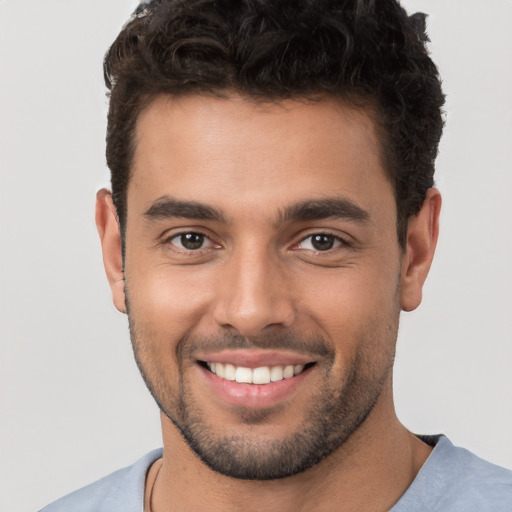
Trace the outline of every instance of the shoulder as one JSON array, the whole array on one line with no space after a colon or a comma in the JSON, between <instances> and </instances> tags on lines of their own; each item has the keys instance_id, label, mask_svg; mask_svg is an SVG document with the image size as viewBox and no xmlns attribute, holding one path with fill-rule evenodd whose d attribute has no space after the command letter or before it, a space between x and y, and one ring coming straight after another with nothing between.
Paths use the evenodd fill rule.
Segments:
<instances>
[{"instance_id":1,"label":"shoulder","mask_svg":"<svg viewBox=\"0 0 512 512\"><path fill-rule=\"evenodd\" d=\"M476 510L481 512L489 510L495 512L512 510L512 471L490 463L478 457L466 449L455 447L448 439L443 438L443 449L436 465L444 480L449 484L450 494L443 497L442 503L450 504L459 501L467 502Z\"/></svg>"},{"instance_id":2,"label":"shoulder","mask_svg":"<svg viewBox=\"0 0 512 512\"><path fill-rule=\"evenodd\" d=\"M454 446L446 437L442 436L422 438L430 444L435 444L434 450L410 487L395 507L392 512L419 510L433 510L475 512L510 512L512 508L512 471L492 464L482 459L465 449Z\"/></svg>"},{"instance_id":3,"label":"shoulder","mask_svg":"<svg viewBox=\"0 0 512 512\"><path fill-rule=\"evenodd\" d=\"M115 510L123 510L123 512L139 512L143 509L144 489L146 474L152 463L162 456L162 450L158 449L147 454L131 466L119 470L91 484L63 497L44 508L40 512L93 512L111 512Z\"/></svg>"}]
</instances>

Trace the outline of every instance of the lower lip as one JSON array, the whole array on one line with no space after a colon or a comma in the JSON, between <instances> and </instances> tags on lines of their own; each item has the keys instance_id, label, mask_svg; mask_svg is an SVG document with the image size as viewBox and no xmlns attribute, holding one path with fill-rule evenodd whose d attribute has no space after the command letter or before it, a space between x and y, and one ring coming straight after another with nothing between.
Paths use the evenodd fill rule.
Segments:
<instances>
[{"instance_id":1,"label":"lower lip","mask_svg":"<svg viewBox=\"0 0 512 512\"><path fill-rule=\"evenodd\" d=\"M213 391L222 401L235 406L255 409L258 408L270 407L292 397L305 378L312 368L308 368L296 376L276 382L271 382L267 384L253 384L241 383L220 378L202 366L198 365L204 377Z\"/></svg>"}]
</instances>

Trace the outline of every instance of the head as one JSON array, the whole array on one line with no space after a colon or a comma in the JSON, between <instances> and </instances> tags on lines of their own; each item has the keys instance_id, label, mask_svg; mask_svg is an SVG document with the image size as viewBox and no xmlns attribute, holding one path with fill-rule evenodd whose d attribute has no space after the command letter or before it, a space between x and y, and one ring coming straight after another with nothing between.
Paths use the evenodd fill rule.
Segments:
<instances>
[{"instance_id":1,"label":"head","mask_svg":"<svg viewBox=\"0 0 512 512\"><path fill-rule=\"evenodd\" d=\"M437 69L426 51L425 16L420 13L409 17L395 0L283 1L190 1L155 0L141 3L106 55L104 69L106 84L110 92L106 155L112 178L112 192L121 227L125 225L127 188L130 179L135 147L134 133L140 113L159 94L178 96L190 94L226 96L235 92L256 101L276 101L293 98L315 101L326 96L350 103L370 114L377 126L384 167L394 191L397 210L397 230L399 243L404 246L409 219L419 211L427 191L434 185L434 165L443 124L441 113L444 98Z\"/></svg>"},{"instance_id":2,"label":"head","mask_svg":"<svg viewBox=\"0 0 512 512\"><path fill-rule=\"evenodd\" d=\"M163 414L164 427L179 431L192 451L212 469L229 476L248 479L284 478L304 471L340 450L361 429L374 436L392 416L391 377L400 310L417 307L435 246L440 201L433 186L433 163L442 126L440 109L443 99L435 66L428 57L418 27L395 2L227 2L217 1L156 1L141 5L106 55L105 74L111 93L106 157L112 172L112 193L99 192L97 216L107 270L117 308L128 313L137 365Z\"/></svg>"}]
</instances>

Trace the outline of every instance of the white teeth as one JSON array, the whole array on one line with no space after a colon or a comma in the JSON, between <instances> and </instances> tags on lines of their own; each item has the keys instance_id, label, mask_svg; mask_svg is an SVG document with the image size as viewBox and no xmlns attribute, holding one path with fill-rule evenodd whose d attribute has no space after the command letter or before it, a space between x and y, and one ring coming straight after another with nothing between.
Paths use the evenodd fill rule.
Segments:
<instances>
[{"instance_id":1,"label":"white teeth","mask_svg":"<svg viewBox=\"0 0 512 512\"><path fill-rule=\"evenodd\" d=\"M241 367L237 367L236 370L235 374L235 378L236 382L241 383L252 383L253 373L253 371L249 368Z\"/></svg>"},{"instance_id":2,"label":"white teeth","mask_svg":"<svg viewBox=\"0 0 512 512\"><path fill-rule=\"evenodd\" d=\"M253 370L252 383L255 384L266 384L270 382L271 381L270 376L270 371L269 367L258 367L260 368L256 368Z\"/></svg>"},{"instance_id":3,"label":"white teeth","mask_svg":"<svg viewBox=\"0 0 512 512\"><path fill-rule=\"evenodd\" d=\"M225 374L224 365L221 363L216 363L215 367L217 375L222 378L225 378Z\"/></svg>"},{"instance_id":4,"label":"white teeth","mask_svg":"<svg viewBox=\"0 0 512 512\"><path fill-rule=\"evenodd\" d=\"M270 380L273 382L283 380L283 367L277 366L275 366L271 368L270 373Z\"/></svg>"},{"instance_id":5,"label":"white teeth","mask_svg":"<svg viewBox=\"0 0 512 512\"><path fill-rule=\"evenodd\" d=\"M276 366L265 366L252 369L245 367L237 367L229 363L221 363L207 362L206 364L210 371L220 377L220 378L240 383L257 384L265 384L291 378L303 372L305 365L300 364L296 365Z\"/></svg>"},{"instance_id":6,"label":"white teeth","mask_svg":"<svg viewBox=\"0 0 512 512\"><path fill-rule=\"evenodd\" d=\"M236 369L234 365L228 363L224 365L224 378L228 380L234 381L236 377Z\"/></svg>"},{"instance_id":7,"label":"white teeth","mask_svg":"<svg viewBox=\"0 0 512 512\"><path fill-rule=\"evenodd\" d=\"M294 366L290 365L285 367L283 373L283 377L286 379L290 378L294 376Z\"/></svg>"}]
</instances>

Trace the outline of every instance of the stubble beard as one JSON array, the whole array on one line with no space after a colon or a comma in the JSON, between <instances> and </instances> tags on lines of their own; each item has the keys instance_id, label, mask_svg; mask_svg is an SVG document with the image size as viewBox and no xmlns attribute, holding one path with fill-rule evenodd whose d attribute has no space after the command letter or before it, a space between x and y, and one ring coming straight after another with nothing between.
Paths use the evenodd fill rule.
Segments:
<instances>
[{"instance_id":1,"label":"stubble beard","mask_svg":"<svg viewBox=\"0 0 512 512\"><path fill-rule=\"evenodd\" d=\"M133 316L129 315L131 337L136 361L144 381L160 409L176 427L194 453L212 470L228 477L247 480L269 480L289 477L303 472L317 464L341 447L363 423L372 411L392 370L394 355L394 342L380 340L384 346L393 347L383 356L385 364L374 365L375 361L361 355L356 357L340 389L325 387L319 390L311 401L312 407L305 413L299 429L279 439L258 439L257 435L226 434L220 433L208 422L208 415L195 400L190 391L190 386L183 371L183 354L191 345L212 346L212 339L205 340L185 338L178 343L179 390L171 389L162 366L158 367L158 358L151 354L152 341L143 338L135 323ZM318 368L324 371L326 379L331 369L334 353L324 340L299 338L290 334L273 338L281 348L286 344L290 350L296 347L315 347L316 351L324 353ZM242 409L239 414L239 421L242 426L252 425L257 434L257 424L264 424L270 412ZM256 343L236 335L227 335L213 342L226 347ZM398 320L395 325L388 325L386 331L396 340ZM258 340L257 344L269 346L267 341Z\"/></svg>"},{"instance_id":2,"label":"stubble beard","mask_svg":"<svg viewBox=\"0 0 512 512\"><path fill-rule=\"evenodd\" d=\"M272 412L244 410L240 411L239 420L242 425L254 427L255 435L219 435L205 420L208 415L198 406L193 404L193 400L187 400L186 392L182 396L179 415L172 414L160 405L160 407L176 426L190 447L209 468L228 477L247 480L270 480L288 477L299 474L314 466L340 448L363 423L372 411L382 391L385 378L378 382L365 385L363 379L357 378L357 371L352 371L341 395L330 391L319 392L313 401L313 405L305 415L299 429L279 439L258 439L257 426L272 418ZM294 410L287 413L294 414Z\"/></svg>"}]
</instances>

